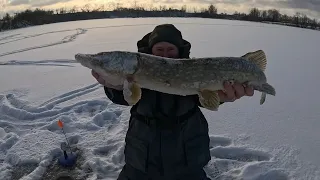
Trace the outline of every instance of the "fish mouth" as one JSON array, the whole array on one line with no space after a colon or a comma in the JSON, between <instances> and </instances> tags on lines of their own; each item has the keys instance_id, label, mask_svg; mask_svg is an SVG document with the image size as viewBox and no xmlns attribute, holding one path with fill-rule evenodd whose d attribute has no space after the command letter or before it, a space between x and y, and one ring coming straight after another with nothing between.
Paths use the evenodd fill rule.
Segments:
<instances>
[{"instance_id":1,"label":"fish mouth","mask_svg":"<svg viewBox=\"0 0 320 180\"><path fill-rule=\"evenodd\" d=\"M86 54L78 53L75 55L75 59L80 62L88 61L91 62L96 62L101 61L101 59L99 55L91 54Z\"/></svg>"},{"instance_id":2,"label":"fish mouth","mask_svg":"<svg viewBox=\"0 0 320 180\"><path fill-rule=\"evenodd\" d=\"M90 58L95 58L94 54L88 54L78 53L76 54L75 55L75 59L78 60L88 60L89 58L92 59Z\"/></svg>"},{"instance_id":3,"label":"fish mouth","mask_svg":"<svg viewBox=\"0 0 320 180\"><path fill-rule=\"evenodd\" d=\"M76 61L77 61L84 66L90 69L95 69L97 67L102 67L103 65L103 63L99 57L100 56L96 56L92 54L87 54L77 53L75 56Z\"/></svg>"},{"instance_id":4,"label":"fish mouth","mask_svg":"<svg viewBox=\"0 0 320 180\"><path fill-rule=\"evenodd\" d=\"M75 55L75 60L80 61L87 60L90 56L88 54L84 54L78 53Z\"/></svg>"},{"instance_id":5,"label":"fish mouth","mask_svg":"<svg viewBox=\"0 0 320 180\"><path fill-rule=\"evenodd\" d=\"M75 54L75 58L79 63L88 68L91 69L107 71L109 73L121 75L128 74L135 74L138 69L139 58L136 53L125 52L119 51L112 51L108 52L102 52L94 54L83 53L79 53Z\"/></svg>"}]
</instances>

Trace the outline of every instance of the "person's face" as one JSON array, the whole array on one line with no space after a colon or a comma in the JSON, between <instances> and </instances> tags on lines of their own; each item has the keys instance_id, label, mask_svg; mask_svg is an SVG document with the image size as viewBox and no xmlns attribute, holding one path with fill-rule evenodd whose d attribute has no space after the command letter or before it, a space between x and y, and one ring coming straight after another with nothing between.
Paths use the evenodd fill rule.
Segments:
<instances>
[{"instance_id":1,"label":"person's face","mask_svg":"<svg viewBox=\"0 0 320 180\"><path fill-rule=\"evenodd\" d=\"M159 42L155 44L154 44L152 48L152 54L158 56L170 58L178 58L179 56L179 52L178 48L174 45L170 43L166 42Z\"/></svg>"}]
</instances>

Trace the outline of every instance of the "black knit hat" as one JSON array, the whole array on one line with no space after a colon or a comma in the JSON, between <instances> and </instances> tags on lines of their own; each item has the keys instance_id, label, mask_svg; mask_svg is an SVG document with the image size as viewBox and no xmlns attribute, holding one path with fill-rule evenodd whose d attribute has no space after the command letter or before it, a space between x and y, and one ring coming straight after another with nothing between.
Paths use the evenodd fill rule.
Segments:
<instances>
[{"instance_id":1,"label":"black knit hat","mask_svg":"<svg viewBox=\"0 0 320 180\"><path fill-rule=\"evenodd\" d=\"M155 44L159 42L164 41L175 45L179 48L183 46L183 40L181 32L173 25L171 24L163 24L155 27L154 29L151 33L149 38L149 42L148 44L150 48Z\"/></svg>"}]
</instances>

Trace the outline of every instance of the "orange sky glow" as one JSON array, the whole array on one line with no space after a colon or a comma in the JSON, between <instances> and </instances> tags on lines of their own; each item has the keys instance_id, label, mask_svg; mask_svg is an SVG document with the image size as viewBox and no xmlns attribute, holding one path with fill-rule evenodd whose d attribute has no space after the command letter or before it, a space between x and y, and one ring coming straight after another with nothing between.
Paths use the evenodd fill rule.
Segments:
<instances>
[{"instance_id":1,"label":"orange sky glow","mask_svg":"<svg viewBox=\"0 0 320 180\"><path fill-rule=\"evenodd\" d=\"M267 9L275 8L279 10L283 14L293 15L297 12L305 13L310 17L320 19L320 1L315 3L313 0L307 0L303 1L297 0L281 0L283 1L275 0L225 0L226 1L218 0L0 0L0 14L3 14L7 12L11 12L21 11L27 9L41 8L46 9L53 9L64 8L69 9L73 7L81 8L87 4L89 4L91 8L102 7L106 10L111 10L118 6L124 7L128 7L141 6L147 9L158 8L165 5L167 7L180 8L184 5L186 6L188 11L200 10L202 8L207 8L211 3L215 5L218 9L218 13L234 13L235 11L248 13L251 7L256 7L262 10Z\"/></svg>"}]
</instances>

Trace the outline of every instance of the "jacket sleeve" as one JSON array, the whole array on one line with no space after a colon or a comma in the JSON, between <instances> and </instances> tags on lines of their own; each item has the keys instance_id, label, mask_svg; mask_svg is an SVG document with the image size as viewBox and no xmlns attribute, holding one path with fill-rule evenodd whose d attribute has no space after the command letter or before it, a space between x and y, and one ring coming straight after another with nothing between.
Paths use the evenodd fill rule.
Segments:
<instances>
[{"instance_id":1,"label":"jacket sleeve","mask_svg":"<svg viewBox=\"0 0 320 180\"><path fill-rule=\"evenodd\" d=\"M118 90L106 87L104 87L105 94L107 95L107 96L113 103L121 105L129 106L129 105L124 99L123 92L122 90Z\"/></svg>"}]
</instances>

